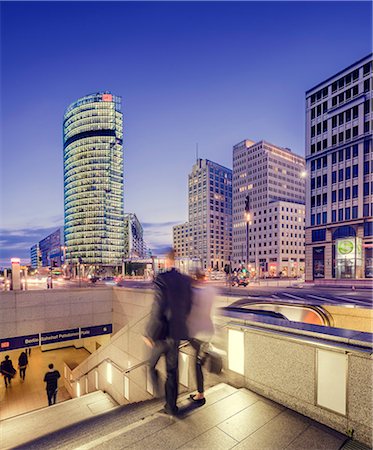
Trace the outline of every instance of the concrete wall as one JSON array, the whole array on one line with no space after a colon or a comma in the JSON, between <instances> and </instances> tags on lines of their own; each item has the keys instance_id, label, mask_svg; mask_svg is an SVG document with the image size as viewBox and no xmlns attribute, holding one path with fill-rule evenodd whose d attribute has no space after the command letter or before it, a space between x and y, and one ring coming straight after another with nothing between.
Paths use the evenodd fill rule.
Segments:
<instances>
[{"instance_id":1,"label":"concrete wall","mask_svg":"<svg viewBox=\"0 0 373 450\"><path fill-rule=\"evenodd\" d=\"M1 310L0 319L0 338L7 338L44 332L105 324L112 322L112 288L99 288L29 291L17 291L1 292L0 297Z\"/></svg>"},{"instance_id":2,"label":"concrete wall","mask_svg":"<svg viewBox=\"0 0 373 450\"><path fill-rule=\"evenodd\" d=\"M334 342L327 343L318 339L312 340L303 336L294 337L281 332L268 329L259 330L249 327L240 330L244 333L244 375L239 375L231 371L227 371L228 380L233 384L246 387L285 406L341 432L347 434L349 430L354 430L354 438L370 446L372 445L373 421L372 403L373 399L372 388L373 370L372 349L358 351L355 347ZM318 405L317 392L319 380L318 372L317 351L320 349L344 355L347 359L347 379L345 388L346 396L346 414L342 414L325 407ZM233 325L232 329L241 329ZM330 376L339 375L334 373Z\"/></svg>"}]
</instances>

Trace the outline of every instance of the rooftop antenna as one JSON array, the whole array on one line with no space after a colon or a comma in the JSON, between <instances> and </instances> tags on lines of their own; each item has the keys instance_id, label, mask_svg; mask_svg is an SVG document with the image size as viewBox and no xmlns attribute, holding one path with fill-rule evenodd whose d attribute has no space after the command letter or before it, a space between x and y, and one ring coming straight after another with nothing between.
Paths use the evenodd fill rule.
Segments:
<instances>
[{"instance_id":1,"label":"rooftop antenna","mask_svg":"<svg viewBox=\"0 0 373 450\"><path fill-rule=\"evenodd\" d=\"M199 160L198 153L198 143L196 143L196 161L198 164L198 158Z\"/></svg>"}]
</instances>

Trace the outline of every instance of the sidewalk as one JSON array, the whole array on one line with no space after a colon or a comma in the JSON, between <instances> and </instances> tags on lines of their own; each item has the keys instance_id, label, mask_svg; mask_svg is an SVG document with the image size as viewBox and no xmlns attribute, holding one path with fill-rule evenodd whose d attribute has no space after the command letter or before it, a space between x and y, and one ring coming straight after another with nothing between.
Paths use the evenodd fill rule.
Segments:
<instances>
[{"instance_id":1,"label":"sidewalk","mask_svg":"<svg viewBox=\"0 0 373 450\"><path fill-rule=\"evenodd\" d=\"M43 352L39 347L34 347L31 352L24 382L19 378L18 359L22 349L8 352L1 352L0 357L2 361L7 353L12 360L13 365L17 370L17 374L13 380L11 387L5 388L3 377L1 375L0 384L0 420L2 420L37 409L45 407L48 403L45 389L44 376L48 369L48 364L53 363L56 369L60 372L61 376L57 398L57 402L62 402L71 398L63 385L63 379L64 361L75 361L79 363L91 354L84 349L76 349L72 347Z\"/></svg>"}]
</instances>

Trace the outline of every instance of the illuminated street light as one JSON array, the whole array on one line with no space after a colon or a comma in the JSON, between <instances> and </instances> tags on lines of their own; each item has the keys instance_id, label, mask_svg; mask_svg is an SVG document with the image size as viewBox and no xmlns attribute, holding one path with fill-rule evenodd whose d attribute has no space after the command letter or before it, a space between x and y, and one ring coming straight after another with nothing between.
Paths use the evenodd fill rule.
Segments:
<instances>
[{"instance_id":1,"label":"illuminated street light","mask_svg":"<svg viewBox=\"0 0 373 450\"><path fill-rule=\"evenodd\" d=\"M307 176L307 172L308 171L304 170L300 173L300 177L303 179L305 179Z\"/></svg>"}]
</instances>

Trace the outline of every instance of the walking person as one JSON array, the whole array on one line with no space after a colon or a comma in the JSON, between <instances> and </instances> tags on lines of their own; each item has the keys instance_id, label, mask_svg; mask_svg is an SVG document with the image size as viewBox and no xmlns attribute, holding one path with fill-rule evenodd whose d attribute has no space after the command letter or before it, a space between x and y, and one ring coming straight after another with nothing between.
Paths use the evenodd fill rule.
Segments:
<instances>
[{"instance_id":1,"label":"walking person","mask_svg":"<svg viewBox=\"0 0 373 450\"><path fill-rule=\"evenodd\" d=\"M16 372L16 371L13 366L12 362L9 356L10 355L6 355L4 360L1 363L0 368L0 372L4 377L5 388L6 387L11 386L11 381L14 376L15 376Z\"/></svg>"},{"instance_id":2,"label":"walking person","mask_svg":"<svg viewBox=\"0 0 373 450\"><path fill-rule=\"evenodd\" d=\"M49 371L45 374L44 378L44 382L46 382L46 389L48 400L48 405L50 406L56 403L58 387L58 379L60 378L60 374L59 371L54 369L54 365L53 364L49 364L48 369L49 367Z\"/></svg>"},{"instance_id":3,"label":"walking person","mask_svg":"<svg viewBox=\"0 0 373 450\"><path fill-rule=\"evenodd\" d=\"M204 283L205 277L204 273L198 270L195 276L196 280L193 285L192 306L187 322L190 338L190 343L195 351L195 370L197 385L197 393L190 395L189 399L198 406L203 406L206 402L204 394L204 378L202 369L206 356L203 350L211 339L214 333L214 325L212 319L212 315L215 298L215 291L213 287Z\"/></svg>"},{"instance_id":4,"label":"walking person","mask_svg":"<svg viewBox=\"0 0 373 450\"><path fill-rule=\"evenodd\" d=\"M167 271L158 275L155 281L155 294L149 320L146 329L146 335L144 339L146 343L151 349L151 355L149 361L149 366L154 388L159 391L158 386L158 373L156 369L156 365L160 357L164 354L166 359L166 364L167 376L165 384L165 396L166 402L164 406L164 412L171 415L176 415L178 412L177 404L178 390L178 364L179 344L181 339L188 339L188 333L186 320L191 308L191 279L177 271L174 266L175 264L175 254L172 248L166 256L166 263Z\"/></svg>"},{"instance_id":5,"label":"walking person","mask_svg":"<svg viewBox=\"0 0 373 450\"><path fill-rule=\"evenodd\" d=\"M25 351L22 351L22 352L19 357L18 362L18 364L20 375L21 380L23 381L25 380L25 376L26 370L28 363L28 359L27 355Z\"/></svg>"}]
</instances>

